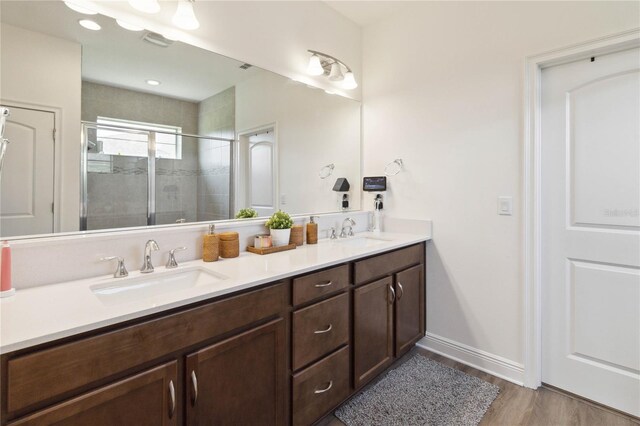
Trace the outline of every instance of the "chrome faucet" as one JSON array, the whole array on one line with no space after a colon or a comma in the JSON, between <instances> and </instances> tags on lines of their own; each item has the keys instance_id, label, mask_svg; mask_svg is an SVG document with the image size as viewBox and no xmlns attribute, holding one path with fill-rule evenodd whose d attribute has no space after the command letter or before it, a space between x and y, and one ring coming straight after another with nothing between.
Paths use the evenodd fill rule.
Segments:
<instances>
[{"instance_id":1,"label":"chrome faucet","mask_svg":"<svg viewBox=\"0 0 640 426\"><path fill-rule=\"evenodd\" d=\"M173 249L169 251L169 258L165 268L170 269L177 268L178 264L175 257L175 252L178 251L186 250L188 248L186 247L182 246Z\"/></svg>"},{"instance_id":2,"label":"chrome faucet","mask_svg":"<svg viewBox=\"0 0 640 426\"><path fill-rule=\"evenodd\" d=\"M142 267L140 271L142 273L150 273L154 271L153 265L151 261L151 252L159 250L158 243L154 240L148 240L145 246L143 263Z\"/></svg>"},{"instance_id":3,"label":"chrome faucet","mask_svg":"<svg viewBox=\"0 0 640 426\"><path fill-rule=\"evenodd\" d=\"M342 226L341 232L340 234L340 238L345 238L354 236L353 230L352 227L356 225L356 223L352 218L348 217L343 221ZM349 229L348 234L346 231L347 227ZM349 223L346 226L345 223Z\"/></svg>"}]
</instances>

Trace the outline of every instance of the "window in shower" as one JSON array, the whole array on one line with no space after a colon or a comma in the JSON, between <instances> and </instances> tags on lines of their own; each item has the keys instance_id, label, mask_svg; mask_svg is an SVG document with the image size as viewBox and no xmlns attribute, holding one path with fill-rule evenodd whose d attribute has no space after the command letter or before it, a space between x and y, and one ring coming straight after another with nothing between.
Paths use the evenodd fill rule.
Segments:
<instances>
[{"instance_id":1,"label":"window in shower","mask_svg":"<svg viewBox=\"0 0 640 426\"><path fill-rule=\"evenodd\" d=\"M112 156L117 155L122 156L145 157L149 155L150 132L155 132L155 158L178 160L182 158L182 127L102 117L97 117L97 124L102 126L97 127L97 140L101 147L101 153ZM143 131L139 133L132 133L131 129ZM118 127L127 127L122 130Z\"/></svg>"}]
</instances>

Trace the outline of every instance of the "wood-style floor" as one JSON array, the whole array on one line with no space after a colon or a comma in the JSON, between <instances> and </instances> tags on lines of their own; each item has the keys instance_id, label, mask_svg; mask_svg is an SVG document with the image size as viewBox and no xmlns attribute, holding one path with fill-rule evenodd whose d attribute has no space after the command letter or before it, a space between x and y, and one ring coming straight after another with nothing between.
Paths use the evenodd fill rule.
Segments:
<instances>
[{"instance_id":1,"label":"wood-style floor","mask_svg":"<svg viewBox=\"0 0 640 426\"><path fill-rule=\"evenodd\" d=\"M420 348L415 348L418 353L439 362L496 385L500 388L500 393L485 414L479 426L499 425L520 426L638 426L640 422L628 417L554 390L542 387L537 390L525 388L452 360ZM330 415L318 423L323 426L343 426L344 424L334 416Z\"/></svg>"}]
</instances>

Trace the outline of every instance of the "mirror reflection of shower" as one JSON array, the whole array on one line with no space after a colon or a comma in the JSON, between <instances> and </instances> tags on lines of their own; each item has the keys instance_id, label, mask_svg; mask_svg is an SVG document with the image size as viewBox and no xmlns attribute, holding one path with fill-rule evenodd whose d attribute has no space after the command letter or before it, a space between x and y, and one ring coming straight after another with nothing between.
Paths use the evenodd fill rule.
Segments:
<instances>
[{"instance_id":1,"label":"mirror reflection of shower","mask_svg":"<svg viewBox=\"0 0 640 426\"><path fill-rule=\"evenodd\" d=\"M10 115L10 110L5 107L0 107L0 178L1 176L2 170L7 147L10 140L4 138L5 129L6 125L6 120Z\"/></svg>"}]
</instances>

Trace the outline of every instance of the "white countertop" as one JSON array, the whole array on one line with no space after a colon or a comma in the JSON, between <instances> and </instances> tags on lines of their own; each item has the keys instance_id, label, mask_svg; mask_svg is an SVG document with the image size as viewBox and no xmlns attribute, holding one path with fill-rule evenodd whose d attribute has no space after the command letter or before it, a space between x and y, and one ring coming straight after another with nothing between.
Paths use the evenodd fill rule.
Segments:
<instances>
[{"instance_id":1,"label":"white countertop","mask_svg":"<svg viewBox=\"0 0 640 426\"><path fill-rule=\"evenodd\" d=\"M352 238L371 237L383 240L367 248L323 239L316 245L304 245L293 250L262 256L243 251L238 258L220 260L216 262L206 263L200 260L181 263L177 270L198 267L206 269L227 278L214 284L193 287L166 292L142 299L108 304L104 303L91 291L89 287L115 281L111 275L19 290L12 297L0 299L0 353L6 353L156 313L170 309L213 298L270 282L420 242L430 240L430 236L423 234L404 234L383 232L378 234L362 233ZM131 272L125 280L134 279L141 275L139 271ZM166 269L157 266L155 274L161 274Z\"/></svg>"}]
</instances>

